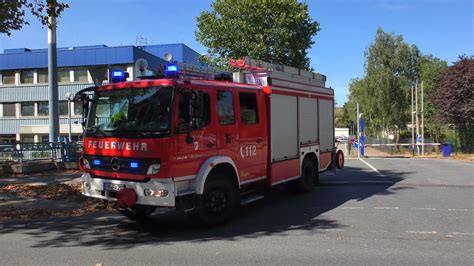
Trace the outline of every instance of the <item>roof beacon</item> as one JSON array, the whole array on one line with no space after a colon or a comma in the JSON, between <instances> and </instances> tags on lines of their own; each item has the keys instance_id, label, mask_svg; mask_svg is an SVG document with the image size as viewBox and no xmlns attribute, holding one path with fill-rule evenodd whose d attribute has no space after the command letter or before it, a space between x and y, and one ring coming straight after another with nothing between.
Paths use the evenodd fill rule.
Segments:
<instances>
[{"instance_id":1,"label":"roof beacon","mask_svg":"<svg viewBox=\"0 0 474 266\"><path fill-rule=\"evenodd\" d=\"M165 74L166 78L179 78L180 71L179 66L177 63L170 63L166 65L166 69Z\"/></svg>"},{"instance_id":2,"label":"roof beacon","mask_svg":"<svg viewBox=\"0 0 474 266\"><path fill-rule=\"evenodd\" d=\"M112 70L112 74L111 77L112 83L125 82L129 75L128 72L122 71L124 70Z\"/></svg>"}]
</instances>

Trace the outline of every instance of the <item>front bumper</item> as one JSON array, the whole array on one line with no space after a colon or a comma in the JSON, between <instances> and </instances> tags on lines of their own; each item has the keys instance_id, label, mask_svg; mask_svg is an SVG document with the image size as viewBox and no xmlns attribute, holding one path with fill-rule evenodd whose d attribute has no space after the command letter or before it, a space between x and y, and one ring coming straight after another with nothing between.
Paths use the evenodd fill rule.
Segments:
<instances>
[{"instance_id":1,"label":"front bumper","mask_svg":"<svg viewBox=\"0 0 474 266\"><path fill-rule=\"evenodd\" d=\"M90 174L86 172L84 172L81 178L83 183L82 190L82 194L90 197L112 201L116 201L115 192L104 191L104 183L121 184L126 186L124 187L134 189L137 196L136 204L164 207L175 207L176 202L175 201L176 194L175 189L175 184L172 179L159 180L153 179L145 183L124 181L122 180L113 180L97 178L92 178ZM144 191L146 189L151 189L153 190L164 189L168 191L168 195L165 197L145 196ZM89 183L89 188L84 187L85 182Z\"/></svg>"}]
</instances>

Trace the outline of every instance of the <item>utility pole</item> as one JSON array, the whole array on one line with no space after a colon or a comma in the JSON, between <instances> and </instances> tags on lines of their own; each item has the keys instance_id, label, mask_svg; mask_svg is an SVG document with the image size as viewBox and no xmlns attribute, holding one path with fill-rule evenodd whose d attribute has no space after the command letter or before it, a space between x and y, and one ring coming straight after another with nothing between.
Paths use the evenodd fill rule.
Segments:
<instances>
[{"instance_id":1,"label":"utility pole","mask_svg":"<svg viewBox=\"0 0 474 266\"><path fill-rule=\"evenodd\" d=\"M421 153L423 157L424 155L424 103L423 96L424 98L423 89L423 81L421 81L421 141L422 145L421 148L422 152Z\"/></svg>"},{"instance_id":2,"label":"utility pole","mask_svg":"<svg viewBox=\"0 0 474 266\"><path fill-rule=\"evenodd\" d=\"M73 98L73 95L68 92L65 96L66 96L67 100L68 110L68 139L70 143L72 139L72 135L71 116L72 111L71 108L71 102Z\"/></svg>"},{"instance_id":3,"label":"utility pole","mask_svg":"<svg viewBox=\"0 0 474 266\"><path fill-rule=\"evenodd\" d=\"M358 159L360 159L360 126L359 109L359 103L357 103L357 133L357 139L358 155Z\"/></svg>"},{"instance_id":4,"label":"utility pole","mask_svg":"<svg viewBox=\"0 0 474 266\"><path fill-rule=\"evenodd\" d=\"M411 91L411 122L412 140L412 153L414 157L415 155L415 143L414 126L414 87L412 84Z\"/></svg>"},{"instance_id":5,"label":"utility pole","mask_svg":"<svg viewBox=\"0 0 474 266\"><path fill-rule=\"evenodd\" d=\"M418 84L416 81L415 88L415 114L416 132L416 140L417 156L421 155L420 154L418 143L419 129L419 125L418 108Z\"/></svg>"},{"instance_id":6,"label":"utility pole","mask_svg":"<svg viewBox=\"0 0 474 266\"><path fill-rule=\"evenodd\" d=\"M50 12L48 32L48 84L49 106L49 142L56 142L58 138L59 134L59 127L58 104L58 95L57 72L57 64L56 29L56 25L55 8L56 1L51 1L48 7L51 12Z\"/></svg>"}]
</instances>

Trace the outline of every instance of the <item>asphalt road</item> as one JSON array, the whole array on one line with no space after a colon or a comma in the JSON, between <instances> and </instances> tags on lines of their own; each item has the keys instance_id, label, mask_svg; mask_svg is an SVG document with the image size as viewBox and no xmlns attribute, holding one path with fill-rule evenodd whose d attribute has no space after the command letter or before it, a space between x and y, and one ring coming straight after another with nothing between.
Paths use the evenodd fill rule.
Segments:
<instances>
[{"instance_id":1,"label":"asphalt road","mask_svg":"<svg viewBox=\"0 0 474 266\"><path fill-rule=\"evenodd\" d=\"M141 225L131 222L116 214L104 213L81 217L15 222L0 224L0 264L5 265L94 265L100 262L104 265L167 264L277 264L284 265L321 264L343 264L354 265L397 264L474 265L474 164L468 162L426 159L366 159L367 164L358 160L347 160L345 170L334 173L325 173L322 177L322 185L309 194L296 195L282 188L260 201L244 207L237 218L225 225L209 229L200 228L178 213L156 213L148 223Z\"/></svg>"}]
</instances>

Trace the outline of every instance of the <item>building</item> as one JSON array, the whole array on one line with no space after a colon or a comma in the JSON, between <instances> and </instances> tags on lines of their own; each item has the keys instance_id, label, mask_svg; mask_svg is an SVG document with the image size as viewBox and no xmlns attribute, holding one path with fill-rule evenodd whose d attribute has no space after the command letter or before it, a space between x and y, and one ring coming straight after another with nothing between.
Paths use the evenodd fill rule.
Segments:
<instances>
[{"instance_id":1,"label":"building","mask_svg":"<svg viewBox=\"0 0 474 266\"><path fill-rule=\"evenodd\" d=\"M5 49L4 53L0 55L0 143L12 143L17 141L28 142L47 142L49 133L48 104L48 92L47 49L35 49L20 48L16 49ZM94 66L106 66L108 70L104 78L104 83L108 83L108 72L112 69L123 69L130 74L129 80L136 78L137 76L151 74L166 62L162 59L166 53L171 53L175 61L201 66L206 66L199 59L199 54L184 44L166 44L162 45L131 46L109 47L105 45L99 45L63 48L59 48L57 53L58 75L60 135L67 136L69 130L67 93L74 94L81 89L88 87L93 84L88 68ZM82 128L80 124L82 107L78 104L70 103L71 110L72 138L76 141L82 133ZM148 64L147 73L141 73L135 66L138 59L145 59Z\"/></svg>"}]
</instances>

